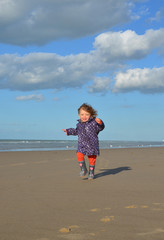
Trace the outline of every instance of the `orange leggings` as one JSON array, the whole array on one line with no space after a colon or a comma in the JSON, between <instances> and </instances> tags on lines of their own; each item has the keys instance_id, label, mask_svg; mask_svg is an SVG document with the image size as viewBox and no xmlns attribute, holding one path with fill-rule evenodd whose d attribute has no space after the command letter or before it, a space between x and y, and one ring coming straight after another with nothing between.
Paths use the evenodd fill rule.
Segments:
<instances>
[{"instance_id":1,"label":"orange leggings","mask_svg":"<svg viewBox=\"0 0 164 240\"><path fill-rule=\"evenodd\" d=\"M98 156L94 155L90 155L89 157L88 155L89 165L94 166L95 166L96 158ZM84 157L85 155L79 152L77 152L77 156L78 162L84 161Z\"/></svg>"}]
</instances>

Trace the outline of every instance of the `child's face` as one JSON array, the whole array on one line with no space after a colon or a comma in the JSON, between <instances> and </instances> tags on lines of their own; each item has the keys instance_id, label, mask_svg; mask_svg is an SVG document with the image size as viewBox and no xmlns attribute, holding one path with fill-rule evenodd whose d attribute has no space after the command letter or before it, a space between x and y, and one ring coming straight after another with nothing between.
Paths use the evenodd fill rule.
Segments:
<instances>
[{"instance_id":1,"label":"child's face","mask_svg":"<svg viewBox=\"0 0 164 240\"><path fill-rule=\"evenodd\" d=\"M81 109L79 113L79 117L82 123L83 122L87 122L91 116L91 114L90 113L85 111L86 110Z\"/></svg>"}]
</instances>

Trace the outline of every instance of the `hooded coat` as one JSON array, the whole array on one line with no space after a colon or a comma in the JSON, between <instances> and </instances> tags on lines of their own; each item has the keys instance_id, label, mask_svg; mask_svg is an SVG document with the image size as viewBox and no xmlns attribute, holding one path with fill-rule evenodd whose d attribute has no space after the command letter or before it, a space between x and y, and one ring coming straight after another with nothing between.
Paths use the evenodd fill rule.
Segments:
<instances>
[{"instance_id":1,"label":"hooded coat","mask_svg":"<svg viewBox=\"0 0 164 240\"><path fill-rule=\"evenodd\" d=\"M91 155L99 155L99 143L98 136L99 132L103 130L105 126L102 120L101 119L102 123L100 124L98 124L95 119L96 118L91 118L86 122L81 122L79 119L75 129L73 128L66 129L67 133L67 135L78 135L78 145L77 152L81 152L83 154L88 156Z\"/></svg>"}]
</instances>

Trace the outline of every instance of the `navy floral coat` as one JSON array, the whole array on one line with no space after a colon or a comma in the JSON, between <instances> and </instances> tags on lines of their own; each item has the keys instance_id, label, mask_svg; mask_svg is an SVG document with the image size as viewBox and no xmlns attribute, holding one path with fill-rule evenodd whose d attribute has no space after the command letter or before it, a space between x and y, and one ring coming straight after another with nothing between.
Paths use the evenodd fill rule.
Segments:
<instances>
[{"instance_id":1,"label":"navy floral coat","mask_svg":"<svg viewBox=\"0 0 164 240\"><path fill-rule=\"evenodd\" d=\"M75 129L73 128L66 129L67 133L67 135L78 135L78 145L77 152L80 152L87 156L92 155L99 155L99 143L98 136L99 132L103 130L105 126L102 120L101 119L102 123L100 124L98 124L95 119L96 118L91 118L86 122L82 123L79 119Z\"/></svg>"}]
</instances>

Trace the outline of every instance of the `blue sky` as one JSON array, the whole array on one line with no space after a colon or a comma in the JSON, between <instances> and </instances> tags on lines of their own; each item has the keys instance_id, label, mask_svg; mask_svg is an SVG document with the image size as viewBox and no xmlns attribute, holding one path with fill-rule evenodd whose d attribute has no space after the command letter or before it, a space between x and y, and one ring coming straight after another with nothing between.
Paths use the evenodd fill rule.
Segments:
<instances>
[{"instance_id":1,"label":"blue sky","mask_svg":"<svg viewBox=\"0 0 164 240\"><path fill-rule=\"evenodd\" d=\"M141 140L160 141L164 140L164 16L164 0L100 0L28 0L9 0L0 2L0 113L0 139L76 139L76 137L68 137L62 132L63 128L75 127L78 119L77 110L82 103L90 103L98 112L98 117L104 121L106 128L100 135L100 140Z\"/></svg>"}]
</instances>

